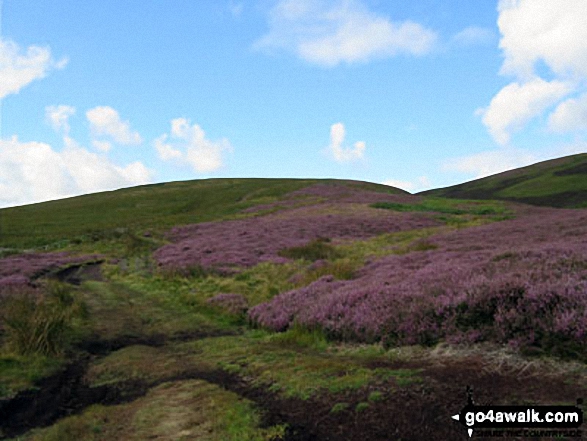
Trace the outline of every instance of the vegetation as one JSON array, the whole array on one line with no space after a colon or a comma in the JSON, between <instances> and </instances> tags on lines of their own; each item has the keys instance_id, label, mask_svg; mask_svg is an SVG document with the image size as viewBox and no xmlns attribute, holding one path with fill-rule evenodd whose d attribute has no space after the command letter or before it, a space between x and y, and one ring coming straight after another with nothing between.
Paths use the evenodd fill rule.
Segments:
<instances>
[{"instance_id":1,"label":"vegetation","mask_svg":"<svg viewBox=\"0 0 587 441\"><path fill-rule=\"evenodd\" d=\"M579 154L542 162L526 167L521 168L449 187L422 192L421 195L463 199L484 199L507 200L545 206L568 208L574 208L587 207L587 154Z\"/></svg>"},{"instance_id":2,"label":"vegetation","mask_svg":"<svg viewBox=\"0 0 587 441\"><path fill-rule=\"evenodd\" d=\"M370 439L388 439L390 432L409 440L425 423L443 432L444 439L455 439L436 413L453 404L465 387L453 379L485 387L493 400L506 390L509 399L534 400L538 403L564 402L586 392L587 280L587 215L580 210L519 209L501 201L479 201L418 197L368 184L281 180L214 180L143 187L2 211L5 221L16 222L25 212L41 220L48 212L57 215L25 238L23 226L9 226L0 247L50 246L52 252L8 252L0 258L0 413L16 399L56 403L45 409L28 409L49 426L33 428L13 422L31 416L13 411L0 424L0 438L31 440L181 439L277 441L306 438L335 429L337 439L365 439L366 430ZM103 205L103 220L89 216L98 203ZM79 210L67 220L59 210ZM536 381L549 375L544 387L536 388Z\"/></svg>"}]
</instances>

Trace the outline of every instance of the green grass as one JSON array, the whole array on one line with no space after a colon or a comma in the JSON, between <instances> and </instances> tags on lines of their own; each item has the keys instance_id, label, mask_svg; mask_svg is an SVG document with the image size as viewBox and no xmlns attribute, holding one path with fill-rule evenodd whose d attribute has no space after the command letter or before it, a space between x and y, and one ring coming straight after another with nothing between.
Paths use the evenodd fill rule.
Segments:
<instances>
[{"instance_id":1,"label":"green grass","mask_svg":"<svg viewBox=\"0 0 587 441\"><path fill-rule=\"evenodd\" d=\"M453 215L463 215L465 214L483 216L490 215L502 215L507 213L507 209L502 202L496 201L489 201L485 202L466 200L439 198L429 197L417 204L407 204L386 202L382 202L371 204L371 207L403 212L432 212Z\"/></svg>"},{"instance_id":2,"label":"green grass","mask_svg":"<svg viewBox=\"0 0 587 441\"><path fill-rule=\"evenodd\" d=\"M3 299L0 303L0 316L5 334L2 343L2 349L6 352L22 355L33 355L56 356L61 355L67 348L78 326L86 317L87 313L85 304L73 291L68 285L54 281L47 281L39 292L28 290L13 294Z\"/></svg>"},{"instance_id":3,"label":"green grass","mask_svg":"<svg viewBox=\"0 0 587 441\"><path fill-rule=\"evenodd\" d=\"M48 428L36 430L19 439L30 441L70 441L127 440L138 441L147 439L178 440L196 439L204 441L268 441L284 434L285 426L280 425L261 428L260 414L253 403L219 387L200 380L190 380L162 384L153 389L145 396L131 403L113 406L96 405L87 409L81 414L65 418Z\"/></svg>"},{"instance_id":4,"label":"green grass","mask_svg":"<svg viewBox=\"0 0 587 441\"><path fill-rule=\"evenodd\" d=\"M279 256L294 259L301 259L311 261L334 259L340 256L339 255L334 247L329 244L330 240L325 238L321 238L310 241L308 244L302 246L287 248L278 252Z\"/></svg>"},{"instance_id":5,"label":"green grass","mask_svg":"<svg viewBox=\"0 0 587 441\"><path fill-rule=\"evenodd\" d=\"M397 379L396 384L402 386L418 381L418 371L382 368L370 368L365 365L372 360L371 356L364 357L358 352L351 355L344 355L326 350L324 341L320 337L310 336L305 339L299 336L285 337L280 334L257 334L256 338L247 333L241 336L207 339L178 345L178 350L185 351L188 356L210 369L223 368L253 379L253 384L266 387L287 397L295 397L306 399L324 392L336 394L348 390L356 390L377 382Z\"/></svg>"},{"instance_id":6,"label":"green grass","mask_svg":"<svg viewBox=\"0 0 587 441\"><path fill-rule=\"evenodd\" d=\"M587 154L579 154L546 161L449 187L422 192L421 195L452 198L510 200L539 205L572 208L587 207Z\"/></svg>"},{"instance_id":7,"label":"green grass","mask_svg":"<svg viewBox=\"0 0 587 441\"><path fill-rule=\"evenodd\" d=\"M208 179L147 185L47 202L0 210L0 248L13 248L17 249L34 248L59 249L66 248L119 251L123 248L148 250L157 240L145 239L142 234L148 230L156 239L159 233L176 225L225 219L236 216L240 211L253 206L277 201L285 194L316 183L336 183L389 193L401 193L400 190L381 185L349 181L302 179ZM121 237L128 243L121 244Z\"/></svg>"},{"instance_id":8,"label":"green grass","mask_svg":"<svg viewBox=\"0 0 587 441\"><path fill-rule=\"evenodd\" d=\"M29 355L25 356L10 354L4 354L0 356L0 399L4 399L12 397L22 390L31 389L37 381L56 373L67 362L62 358L50 357L39 355Z\"/></svg>"}]
</instances>

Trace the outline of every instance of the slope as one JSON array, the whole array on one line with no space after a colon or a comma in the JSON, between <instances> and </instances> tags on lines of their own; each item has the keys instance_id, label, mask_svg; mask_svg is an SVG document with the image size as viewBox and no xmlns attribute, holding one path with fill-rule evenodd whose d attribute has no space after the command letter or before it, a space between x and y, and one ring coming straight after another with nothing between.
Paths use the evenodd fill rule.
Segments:
<instances>
[{"instance_id":1,"label":"slope","mask_svg":"<svg viewBox=\"0 0 587 441\"><path fill-rule=\"evenodd\" d=\"M489 199L506 200L544 206L563 208L576 208L587 207L587 154L579 154L546 161L453 186L417 193L422 195L463 199Z\"/></svg>"}]
</instances>

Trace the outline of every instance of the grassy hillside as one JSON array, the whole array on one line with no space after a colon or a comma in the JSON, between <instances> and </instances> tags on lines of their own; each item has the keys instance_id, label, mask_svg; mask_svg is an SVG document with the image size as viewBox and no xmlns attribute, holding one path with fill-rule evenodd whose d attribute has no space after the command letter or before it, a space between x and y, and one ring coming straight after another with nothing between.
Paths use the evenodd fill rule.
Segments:
<instances>
[{"instance_id":1,"label":"grassy hillside","mask_svg":"<svg viewBox=\"0 0 587 441\"><path fill-rule=\"evenodd\" d=\"M0 248L33 248L45 246L52 248L61 248L69 243L93 242L106 238L119 239L123 233L167 229L176 225L222 219L253 206L275 202L286 193L320 182L339 182L349 186L390 193L405 193L392 187L362 182L350 181L296 179L209 179L156 184L141 186L0 210Z\"/></svg>"},{"instance_id":2,"label":"grassy hillside","mask_svg":"<svg viewBox=\"0 0 587 441\"><path fill-rule=\"evenodd\" d=\"M587 396L587 211L514 206L506 201L483 201L414 196L390 187L352 181L253 179L218 179L146 186L3 210L1 247L18 248L0 251L0 440L49 441L197 440L202 441L364 441L465 439L465 428L450 418L466 404L465 388L471 385L479 402L501 404L575 404L577 397ZM17 253L33 246L37 252Z\"/></svg>"},{"instance_id":3,"label":"grassy hillside","mask_svg":"<svg viewBox=\"0 0 587 441\"><path fill-rule=\"evenodd\" d=\"M532 165L449 187L421 192L422 195L464 199L488 199L507 200L537 205L564 208L574 208L587 207L587 154L579 154L542 162Z\"/></svg>"}]
</instances>

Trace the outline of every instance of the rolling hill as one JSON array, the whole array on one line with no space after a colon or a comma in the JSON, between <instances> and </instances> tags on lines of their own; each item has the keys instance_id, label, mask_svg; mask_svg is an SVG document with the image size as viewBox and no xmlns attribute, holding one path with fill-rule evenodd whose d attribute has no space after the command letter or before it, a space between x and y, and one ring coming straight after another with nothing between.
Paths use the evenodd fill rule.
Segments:
<instances>
[{"instance_id":1,"label":"rolling hill","mask_svg":"<svg viewBox=\"0 0 587 441\"><path fill-rule=\"evenodd\" d=\"M68 242L81 242L101 240L110 236L120 237L120 230L137 231L166 229L177 225L223 219L238 212L257 205L275 203L283 195L319 182L344 185L379 192L407 195L405 191L387 186L364 182L326 179L236 179L213 179L160 183L97 193L53 201L8 208L0 209L0 248L33 248L40 247L61 248Z\"/></svg>"},{"instance_id":2,"label":"rolling hill","mask_svg":"<svg viewBox=\"0 0 587 441\"><path fill-rule=\"evenodd\" d=\"M576 208L587 207L587 154L579 154L546 161L453 186L421 192L420 195L463 199L485 199L506 200L536 205L563 208Z\"/></svg>"}]
</instances>

